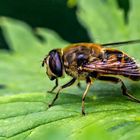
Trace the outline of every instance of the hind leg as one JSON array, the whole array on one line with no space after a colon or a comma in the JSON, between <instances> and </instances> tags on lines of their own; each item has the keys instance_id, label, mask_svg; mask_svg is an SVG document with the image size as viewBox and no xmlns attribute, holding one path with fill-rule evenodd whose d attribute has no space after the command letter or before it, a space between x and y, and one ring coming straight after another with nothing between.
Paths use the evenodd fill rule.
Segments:
<instances>
[{"instance_id":1,"label":"hind leg","mask_svg":"<svg viewBox=\"0 0 140 140\"><path fill-rule=\"evenodd\" d=\"M100 80L109 81L115 83L121 83L122 94L130 98L130 99L140 103L140 99L138 99L132 95L128 93L127 89L123 81L119 78L108 76L101 76L97 78Z\"/></svg>"}]
</instances>

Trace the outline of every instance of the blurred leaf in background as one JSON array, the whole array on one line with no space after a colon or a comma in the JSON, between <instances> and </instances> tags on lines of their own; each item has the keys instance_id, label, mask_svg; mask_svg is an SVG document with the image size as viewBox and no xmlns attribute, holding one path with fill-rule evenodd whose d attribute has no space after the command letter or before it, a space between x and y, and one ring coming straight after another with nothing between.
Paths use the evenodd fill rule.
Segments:
<instances>
[{"instance_id":1,"label":"blurred leaf in background","mask_svg":"<svg viewBox=\"0 0 140 140\"><path fill-rule=\"evenodd\" d=\"M11 17L17 19L22 20L26 22L31 25L31 27L35 28L36 27L46 27L56 31L62 38L70 42L90 41L90 39L86 30L78 21L76 15L77 6L72 5L70 9L67 5L67 0L35 0L37 1L31 0L23 0L25 1L14 0L14 2L9 0L1 0L0 5L0 15L3 16Z\"/></svg>"},{"instance_id":2,"label":"blurred leaf in background","mask_svg":"<svg viewBox=\"0 0 140 140\"><path fill-rule=\"evenodd\" d=\"M48 104L53 98L56 95L45 92L55 84L47 78L44 68L41 68L41 62L47 53L54 48L59 48L64 47L70 43L61 38L56 32L46 28L39 28L33 29L25 23L11 18L1 17L0 20L0 28L5 41L13 51L0 50L0 140L4 140L8 139L13 140L21 140L25 139L30 140L41 139L43 140L48 139L52 140L59 139L67 139L72 140L89 138L87 139L122 140L126 140L131 139L136 140L140 139L140 106L138 103L132 102L121 95L120 85L115 85L111 83L97 82L93 85L86 99L86 111L87 115L84 117L81 116L81 99L85 86L84 81L82 84L82 90L81 90L74 86L63 91L59 98L53 107L48 109ZM127 25L125 23L123 10L118 7L117 1L107 0L88 0L88 2L84 0L76 0L77 12L77 17L79 21L87 30L91 39L95 40L96 42L103 43L133 39L137 39L140 38L139 28L140 29L139 21L140 17L139 12L140 1L131 1L131 9L129 12L129 21ZM131 45L117 48L124 50L139 61L140 57L139 53L140 49L139 45ZM129 80L123 79L125 82L129 90L140 99L140 82L135 83ZM65 79L62 79L61 84L66 82L70 78L66 76Z\"/></svg>"}]
</instances>

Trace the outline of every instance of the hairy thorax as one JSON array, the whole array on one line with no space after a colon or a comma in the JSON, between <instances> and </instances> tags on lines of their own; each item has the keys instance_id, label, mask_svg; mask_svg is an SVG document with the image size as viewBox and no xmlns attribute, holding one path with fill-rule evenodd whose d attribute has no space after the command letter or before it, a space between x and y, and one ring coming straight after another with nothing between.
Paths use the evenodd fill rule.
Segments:
<instances>
[{"instance_id":1,"label":"hairy thorax","mask_svg":"<svg viewBox=\"0 0 140 140\"><path fill-rule=\"evenodd\" d=\"M92 60L90 59L94 59L98 58L100 51L101 53L100 48L99 48L95 46L94 47L88 46L90 47L85 46L82 44L79 44L75 45L73 47L69 47L63 50L63 62L65 70L65 72L69 75L73 77L75 77L81 80L85 80L85 79L89 74L89 72L82 71L82 66L90 61Z\"/></svg>"}]
</instances>

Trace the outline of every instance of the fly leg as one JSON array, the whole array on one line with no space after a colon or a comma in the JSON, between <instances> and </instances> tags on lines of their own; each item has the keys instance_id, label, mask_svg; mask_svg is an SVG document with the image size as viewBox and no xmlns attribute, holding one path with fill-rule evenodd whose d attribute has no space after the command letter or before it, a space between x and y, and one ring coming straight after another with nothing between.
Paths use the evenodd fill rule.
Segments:
<instances>
[{"instance_id":1,"label":"fly leg","mask_svg":"<svg viewBox=\"0 0 140 140\"><path fill-rule=\"evenodd\" d=\"M50 102L49 107L51 107L54 103L58 97L61 90L72 85L76 80L76 78L74 78L67 83L61 86L55 96L51 103Z\"/></svg>"},{"instance_id":2,"label":"fly leg","mask_svg":"<svg viewBox=\"0 0 140 140\"><path fill-rule=\"evenodd\" d=\"M81 84L82 83L78 82L77 87L80 89L82 89Z\"/></svg>"},{"instance_id":3,"label":"fly leg","mask_svg":"<svg viewBox=\"0 0 140 140\"><path fill-rule=\"evenodd\" d=\"M58 86L58 79L56 79L55 82L55 86L50 90L47 92L52 93Z\"/></svg>"},{"instance_id":4,"label":"fly leg","mask_svg":"<svg viewBox=\"0 0 140 140\"><path fill-rule=\"evenodd\" d=\"M89 77L87 77L86 82L87 84L86 89L83 94L82 99L82 115L85 115L85 99L89 89L91 85L91 81Z\"/></svg>"},{"instance_id":5,"label":"fly leg","mask_svg":"<svg viewBox=\"0 0 140 140\"><path fill-rule=\"evenodd\" d=\"M130 98L130 99L140 103L140 100L128 93L127 89L124 83L121 79L115 77L105 76L101 76L97 78L100 80L110 81L116 83L121 83L122 94Z\"/></svg>"}]
</instances>

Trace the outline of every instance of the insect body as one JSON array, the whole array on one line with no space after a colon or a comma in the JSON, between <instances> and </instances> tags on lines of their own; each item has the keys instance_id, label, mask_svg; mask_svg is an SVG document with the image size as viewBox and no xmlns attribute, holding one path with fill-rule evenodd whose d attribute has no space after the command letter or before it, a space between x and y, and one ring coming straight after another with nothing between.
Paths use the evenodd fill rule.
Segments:
<instances>
[{"instance_id":1,"label":"insect body","mask_svg":"<svg viewBox=\"0 0 140 140\"><path fill-rule=\"evenodd\" d=\"M49 107L53 105L57 98L61 90L72 85L73 84L77 81L84 80L86 81L87 85L82 97L82 112L83 116L85 114L84 105L85 98L89 89L91 85L96 79L99 80L110 81L116 83L121 83L121 87L123 95L125 95L129 97L129 98L138 102L140 102L140 100L136 98L127 92L127 89L122 80L118 77L117 76L121 75L135 81L140 80L140 69L135 61L131 57L119 50L105 47L106 46L111 46L136 43L140 42L140 40L136 40L132 41L129 41L113 43L105 44L99 45L101 44L87 43L81 43L73 44L65 48L61 49L55 49L49 52L49 54L44 59L42 63L42 66L46 65L46 72L50 80L55 80L56 84L50 92L54 92L53 91L58 85L58 79L59 77L63 77L65 73L73 78L70 81L64 85L61 86L56 94L55 98L53 100L49 105Z\"/></svg>"}]
</instances>

